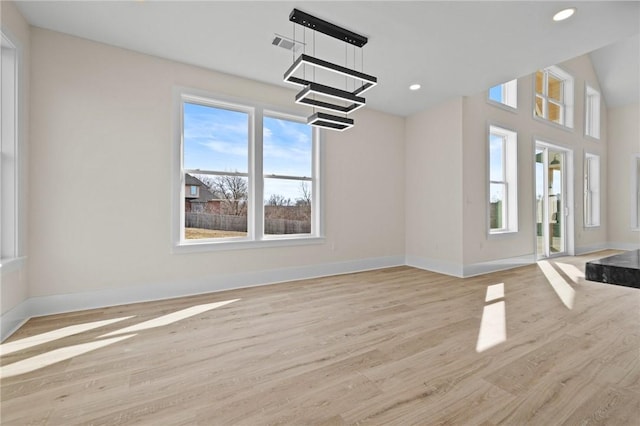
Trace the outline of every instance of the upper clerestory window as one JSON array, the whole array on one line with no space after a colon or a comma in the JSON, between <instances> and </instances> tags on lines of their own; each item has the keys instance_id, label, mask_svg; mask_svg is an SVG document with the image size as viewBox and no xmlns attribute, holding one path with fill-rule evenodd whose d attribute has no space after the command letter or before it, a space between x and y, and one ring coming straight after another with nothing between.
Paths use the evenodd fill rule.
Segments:
<instances>
[{"instance_id":1,"label":"upper clerestory window","mask_svg":"<svg viewBox=\"0 0 640 426\"><path fill-rule=\"evenodd\" d=\"M555 65L536 72L535 77L535 92L534 115L535 116L568 128L573 128L573 109L574 87L574 80L572 76Z\"/></svg>"},{"instance_id":2,"label":"upper clerestory window","mask_svg":"<svg viewBox=\"0 0 640 426\"><path fill-rule=\"evenodd\" d=\"M598 139L600 138L600 94L597 90L586 84L585 95L585 135Z\"/></svg>"},{"instance_id":3,"label":"upper clerestory window","mask_svg":"<svg viewBox=\"0 0 640 426\"><path fill-rule=\"evenodd\" d=\"M496 103L513 109L517 109L517 79L515 79L505 83L494 86L489 89L488 94L488 101Z\"/></svg>"}]
</instances>

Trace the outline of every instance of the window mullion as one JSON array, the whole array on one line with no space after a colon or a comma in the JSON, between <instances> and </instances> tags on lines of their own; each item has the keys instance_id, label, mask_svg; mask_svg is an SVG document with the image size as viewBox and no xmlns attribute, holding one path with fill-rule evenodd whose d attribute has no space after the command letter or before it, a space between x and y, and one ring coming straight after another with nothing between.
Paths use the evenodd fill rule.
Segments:
<instances>
[{"instance_id":1,"label":"window mullion","mask_svg":"<svg viewBox=\"0 0 640 426\"><path fill-rule=\"evenodd\" d=\"M264 184L263 161L263 138L264 134L263 129L264 126L263 121L264 116L262 108L257 108L254 113L253 118L253 132L250 132L251 147L250 152L250 160L251 164L250 171L252 175L250 179L252 189L250 189L252 210L253 214L251 218L252 232L253 239L258 240L264 239Z\"/></svg>"},{"instance_id":2,"label":"window mullion","mask_svg":"<svg viewBox=\"0 0 640 426\"><path fill-rule=\"evenodd\" d=\"M312 181L312 177L302 176L278 175L274 174L270 174L268 175L264 175L265 178L274 179L294 180L305 181Z\"/></svg>"},{"instance_id":3,"label":"window mullion","mask_svg":"<svg viewBox=\"0 0 640 426\"><path fill-rule=\"evenodd\" d=\"M505 181L507 180L507 161L508 161L507 157L506 142L506 138L505 136L501 136L501 141L502 141L501 145L502 155L502 180Z\"/></svg>"},{"instance_id":4,"label":"window mullion","mask_svg":"<svg viewBox=\"0 0 640 426\"><path fill-rule=\"evenodd\" d=\"M548 79L549 75L548 71L544 70L546 71L543 74L543 109L542 114L543 112L543 118L547 119L548 121L549 117L549 105L548 107L549 102L548 95L549 97L548 90Z\"/></svg>"},{"instance_id":5,"label":"window mullion","mask_svg":"<svg viewBox=\"0 0 640 426\"><path fill-rule=\"evenodd\" d=\"M213 170L189 169L184 169L184 173L193 174L209 175L218 176L232 176L247 177L251 174L247 173L241 172L217 171Z\"/></svg>"},{"instance_id":6,"label":"window mullion","mask_svg":"<svg viewBox=\"0 0 640 426\"><path fill-rule=\"evenodd\" d=\"M503 213L503 229L508 231L509 227L509 193L508 182L506 181L503 183L504 187L504 196L503 209L502 207Z\"/></svg>"},{"instance_id":7,"label":"window mullion","mask_svg":"<svg viewBox=\"0 0 640 426\"><path fill-rule=\"evenodd\" d=\"M311 207L311 233L319 236L322 232L322 224L323 218L320 212L321 198L321 191L320 180L321 173L320 166L321 162L320 135L320 131L317 127L312 130L312 181L311 188L312 192Z\"/></svg>"}]
</instances>

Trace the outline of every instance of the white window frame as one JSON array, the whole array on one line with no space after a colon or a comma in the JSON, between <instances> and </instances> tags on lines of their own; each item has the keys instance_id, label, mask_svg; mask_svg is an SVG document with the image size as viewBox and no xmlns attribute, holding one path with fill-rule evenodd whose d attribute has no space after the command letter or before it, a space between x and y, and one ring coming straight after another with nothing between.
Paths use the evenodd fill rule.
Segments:
<instances>
[{"instance_id":1,"label":"white window frame","mask_svg":"<svg viewBox=\"0 0 640 426\"><path fill-rule=\"evenodd\" d=\"M600 155L589 153L585 153L584 170L584 224L585 228L600 227L601 212L600 189Z\"/></svg>"},{"instance_id":2,"label":"white window frame","mask_svg":"<svg viewBox=\"0 0 640 426\"><path fill-rule=\"evenodd\" d=\"M518 195L517 162L518 158L517 153L517 132L497 125L489 125L487 137L487 182L488 182L486 195L487 205L487 227L490 235L514 233L518 232ZM501 228L491 228L490 216L491 202L491 194L490 190L491 184L503 184L505 187L505 198L503 206L503 222L504 226ZM490 154L490 140L493 134L502 138L503 142L502 147L502 151L503 171L504 181L495 181L491 180L490 169L491 165Z\"/></svg>"},{"instance_id":3,"label":"white window frame","mask_svg":"<svg viewBox=\"0 0 640 426\"><path fill-rule=\"evenodd\" d=\"M536 72L533 76L533 115L535 119L539 119L547 123L559 126L563 128L573 129L574 125L574 77L570 74L557 66L551 66L539 71L543 72L542 93L537 92L536 87ZM562 81L561 100L560 102L554 99L550 99L548 95L548 80L550 75ZM560 108L560 123L549 120L549 102ZM542 98L542 108L541 115L536 114L536 102L537 98Z\"/></svg>"},{"instance_id":4,"label":"white window frame","mask_svg":"<svg viewBox=\"0 0 640 426\"><path fill-rule=\"evenodd\" d=\"M601 99L600 92L588 84L585 84L585 135L596 139L600 139L601 111Z\"/></svg>"},{"instance_id":5,"label":"white window frame","mask_svg":"<svg viewBox=\"0 0 640 426\"><path fill-rule=\"evenodd\" d=\"M269 105L193 89L177 87L174 91L174 133L172 211L172 252L177 253L274 247L282 246L316 244L324 242L323 218L322 169L321 165L322 151L322 132L316 127L312 127L312 182L311 234L264 235L264 203L263 199L264 179L262 163L263 129L263 119L265 115L271 117L306 123L306 119L293 112ZM183 121L184 115L183 106L185 102L243 112L249 114L248 153L248 173L239 173L248 178L247 225L247 237L187 240L185 236L185 173L195 172L184 169L183 158Z\"/></svg>"},{"instance_id":6,"label":"white window frame","mask_svg":"<svg viewBox=\"0 0 640 426\"><path fill-rule=\"evenodd\" d=\"M5 34L1 33L2 56L0 77L1 81L0 126L2 130L0 145L0 266L5 266L19 258L21 252L19 237L20 222L19 205L19 195L20 191L19 178L20 167L19 148L19 52L17 46Z\"/></svg>"},{"instance_id":7,"label":"white window frame","mask_svg":"<svg viewBox=\"0 0 640 426\"><path fill-rule=\"evenodd\" d=\"M318 205L315 202L315 192L317 179L313 179L316 174L315 170L317 167L316 162L312 160L312 176L308 177L304 176L277 175L273 174L268 175L263 173L263 177L262 181L264 184L264 179L296 180L302 182L309 182L311 185L311 210L312 214L311 225L311 235L314 234L314 218L313 220L314 211ZM268 109L263 110L263 118L267 117L281 120L285 120L302 123L306 123L306 118L290 114ZM264 239L285 239L290 238L291 234L284 234L280 235L276 234L264 234ZM319 128L315 127L312 127L312 137L317 141L319 138ZM264 211L263 213L262 227L264 225ZM264 210L264 203L262 207ZM317 222L315 226L318 226Z\"/></svg>"},{"instance_id":8,"label":"white window frame","mask_svg":"<svg viewBox=\"0 0 640 426\"><path fill-rule=\"evenodd\" d=\"M517 79L513 79L513 80L494 86L487 92L487 99L490 104L501 107L505 108L512 111L517 109ZM499 85L501 92L501 97L502 101L498 101L491 99L490 94L490 90L494 87L498 87Z\"/></svg>"}]
</instances>

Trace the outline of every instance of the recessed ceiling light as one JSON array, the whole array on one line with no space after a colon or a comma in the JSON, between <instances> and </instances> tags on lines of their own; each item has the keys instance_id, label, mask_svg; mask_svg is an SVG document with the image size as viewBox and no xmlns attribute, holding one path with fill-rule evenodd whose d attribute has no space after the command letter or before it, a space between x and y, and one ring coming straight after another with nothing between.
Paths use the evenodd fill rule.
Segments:
<instances>
[{"instance_id":1,"label":"recessed ceiling light","mask_svg":"<svg viewBox=\"0 0 640 426\"><path fill-rule=\"evenodd\" d=\"M562 10L558 12L553 16L553 20L557 22L565 20L572 16L576 11L576 8L568 8Z\"/></svg>"},{"instance_id":2,"label":"recessed ceiling light","mask_svg":"<svg viewBox=\"0 0 640 426\"><path fill-rule=\"evenodd\" d=\"M409 89L413 91L415 91L421 88L421 85L419 84L413 84L409 86Z\"/></svg>"}]
</instances>

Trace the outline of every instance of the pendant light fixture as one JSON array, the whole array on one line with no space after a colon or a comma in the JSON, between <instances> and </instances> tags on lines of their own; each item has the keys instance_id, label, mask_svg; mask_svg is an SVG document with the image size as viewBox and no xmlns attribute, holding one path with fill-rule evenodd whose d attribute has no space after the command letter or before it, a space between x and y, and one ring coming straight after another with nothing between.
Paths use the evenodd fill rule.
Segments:
<instances>
[{"instance_id":1,"label":"pendant light fixture","mask_svg":"<svg viewBox=\"0 0 640 426\"><path fill-rule=\"evenodd\" d=\"M284 81L295 85L302 86L302 90L295 97L295 103L313 106L315 112L306 120L309 125L335 130L344 131L354 126L354 120L346 116L352 112L364 106L366 101L362 94L377 84L377 78L360 71L340 65L303 53L297 57L284 75ZM289 17L289 21L339 40L347 45L351 45L361 48L369 41L366 37L348 30L294 8ZM306 66L324 70L354 81L354 90L350 91L345 88L335 87L315 81L315 71L313 80L308 80L304 74L301 78L299 70L304 70ZM343 114L344 116L315 111L316 108Z\"/></svg>"}]
</instances>

